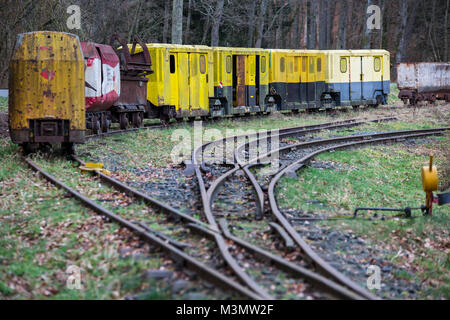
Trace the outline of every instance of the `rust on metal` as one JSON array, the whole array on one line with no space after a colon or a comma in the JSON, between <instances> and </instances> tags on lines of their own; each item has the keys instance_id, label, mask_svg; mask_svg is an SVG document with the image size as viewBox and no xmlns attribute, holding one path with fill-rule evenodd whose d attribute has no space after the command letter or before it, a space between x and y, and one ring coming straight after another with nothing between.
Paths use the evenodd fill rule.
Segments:
<instances>
[{"instance_id":1,"label":"rust on metal","mask_svg":"<svg viewBox=\"0 0 450 320\"><path fill-rule=\"evenodd\" d=\"M400 91L399 97L406 105L409 99L410 105L414 105L420 101L426 101L433 103L437 100L445 100L450 103L450 62L429 63L423 62L418 63L399 63L397 66L397 84Z\"/></svg>"},{"instance_id":2,"label":"rust on metal","mask_svg":"<svg viewBox=\"0 0 450 320\"><path fill-rule=\"evenodd\" d=\"M23 160L34 170L40 174L46 179L55 185L65 190L88 207L96 212L109 218L113 221L131 230L144 239L159 247L168 253L176 257L184 262L186 266L197 272L199 276L216 284L221 287L235 291L246 297L251 299L260 300L262 297L222 274L183 252L183 251L177 248L171 243L150 232L144 227L138 225L117 215L93 201L87 198L75 190L55 178L38 166L30 159Z\"/></svg>"}]
</instances>

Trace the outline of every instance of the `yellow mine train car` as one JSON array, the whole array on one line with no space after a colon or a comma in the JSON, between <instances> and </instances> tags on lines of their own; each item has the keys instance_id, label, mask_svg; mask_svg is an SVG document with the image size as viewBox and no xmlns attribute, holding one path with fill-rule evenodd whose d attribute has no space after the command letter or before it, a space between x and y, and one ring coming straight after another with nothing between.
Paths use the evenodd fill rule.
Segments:
<instances>
[{"instance_id":1,"label":"yellow mine train car","mask_svg":"<svg viewBox=\"0 0 450 320\"><path fill-rule=\"evenodd\" d=\"M305 50L277 50L270 50L270 81L270 93L274 98L279 110L290 110L305 109L319 107L322 95L325 91L325 55L323 51Z\"/></svg>"},{"instance_id":2,"label":"yellow mine train car","mask_svg":"<svg viewBox=\"0 0 450 320\"><path fill-rule=\"evenodd\" d=\"M323 108L328 109L341 106L377 105L387 103L387 96L390 90L389 65L389 53L384 50L303 50L257 49L159 44L147 44L156 69L154 74L149 76L147 95L149 105L147 114L149 117L172 118L216 117L259 112L282 111Z\"/></svg>"},{"instance_id":3,"label":"yellow mine train car","mask_svg":"<svg viewBox=\"0 0 450 320\"><path fill-rule=\"evenodd\" d=\"M84 62L79 39L76 35L58 32L40 31L42 32L32 32L18 35L9 67L9 122L11 139L15 143L23 145L26 149L39 143L62 143L69 148L74 143L84 143L85 127L85 85Z\"/></svg>"},{"instance_id":4,"label":"yellow mine train car","mask_svg":"<svg viewBox=\"0 0 450 320\"><path fill-rule=\"evenodd\" d=\"M350 106L369 105L376 106L380 104L386 104L388 95L390 91L390 56L388 51L384 50L333 50L331 51L324 51L326 58L326 80L327 92L331 99L333 106Z\"/></svg>"},{"instance_id":5,"label":"yellow mine train car","mask_svg":"<svg viewBox=\"0 0 450 320\"><path fill-rule=\"evenodd\" d=\"M190 46L167 44L146 44L149 51L152 63L154 67L154 74L148 75L147 92L148 107L147 114L148 117L159 117L166 120L173 118L181 119L186 117L209 116L209 97L213 96L213 78L212 74L213 66L213 57L211 48L204 46ZM142 47L136 46L136 52L142 51Z\"/></svg>"},{"instance_id":6,"label":"yellow mine train car","mask_svg":"<svg viewBox=\"0 0 450 320\"><path fill-rule=\"evenodd\" d=\"M213 47L214 63L214 97L212 97L213 103L214 116L242 114L254 112L265 112L265 101L269 91L269 51L261 49L233 48L220 47Z\"/></svg>"}]
</instances>

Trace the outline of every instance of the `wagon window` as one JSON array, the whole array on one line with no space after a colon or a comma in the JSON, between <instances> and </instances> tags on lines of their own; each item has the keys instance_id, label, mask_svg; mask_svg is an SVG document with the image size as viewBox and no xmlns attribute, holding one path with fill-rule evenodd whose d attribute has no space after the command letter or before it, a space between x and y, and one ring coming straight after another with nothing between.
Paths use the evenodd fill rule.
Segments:
<instances>
[{"instance_id":1,"label":"wagon window","mask_svg":"<svg viewBox=\"0 0 450 320\"><path fill-rule=\"evenodd\" d=\"M340 63L340 68L342 73L346 73L347 71L347 59L345 58L341 58Z\"/></svg>"},{"instance_id":2,"label":"wagon window","mask_svg":"<svg viewBox=\"0 0 450 320\"><path fill-rule=\"evenodd\" d=\"M294 72L297 73L298 71L298 59L299 59L298 57L294 57Z\"/></svg>"},{"instance_id":3,"label":"wagon window","mask_svg":"<svg viewBox=\"0 0 450 320\"><path fill-rule=\"evenodd\" d=\"M309 73L312 74L314 73L314 59L315 58L311 57L309 63Z\"/></svg>"},{"instance_id":4,"label":"wagon window","mask_svg":"<svg viewBox=\"0 0 450 320\"><path fill-rule=\"evenodd\" d=\"M231 73L232 69L232 58L229 54L226 58L226 71L227 73Z\"/></svg>"},{"instance_id":5,"label":"wagon window","mask_svg":"<svg viewBox=\"0 0 450 320\"><path fill-rule=\"evenodd\" d=\"M266 57L264 56L262 56L261 61L261 73L265 73L266 71Z\"/></svg>"},{"instance_id":6,"label":"wagon window","mask_svg":"<svg viewBox=\"0 0 450 320\"><path fill-rule=\"evenodd\" d=\"M174 55L170 55L170 73L173 73L171 74L175 73L175 57Z\"/></svg>"},{"instance_id":7,"label":"wagon window","mask_svg":"<svg viewBox=\"0 0 450 320\"><path fill-rule=\"evenodd\" d=\"M200 55L200 72L201 74L205 74L206 70L206 62L205 57L204 55Z\"/></svg>"},{"instance_id":8,"label":"wagon window","mask_svg":"<svg viewBox=\"0 0 450 320\"><path fill-rule=\"evenodd\" d=\"M381 59L379 57L375 57L374 60L374 68L375 72L380 72L381 70Z\"/></svg>"},{"instance_id":9,"label":"wagon window","mask_svg":"<svg viewBox=\"0 0 450 320\"><path fill-rule=\"evenodd\" d=\"M283 72L281 73L285 72L285 60L283 56L280 60L280 72Z\"/></svg>"},{"instance_id":10,"label":"wagon window","mask_svg":"<svg viewBox=\"0 0 450 320\"><path fill-rule=\"evenodd\" d=\"M306 62L307 58L305 57L303 57L302 60L302 72L306 72Z\"/></svg>"},{"instance_id":11,"label":"wagon window","mask_svg":"<svg viewBox=\"0 0 450 320\"><path fill-rule=\"evenodd\" d=\"M321 72L322 70L322 60L323 59L319 58L317 60L317 72Z\"/></svg>"}]
</instances>

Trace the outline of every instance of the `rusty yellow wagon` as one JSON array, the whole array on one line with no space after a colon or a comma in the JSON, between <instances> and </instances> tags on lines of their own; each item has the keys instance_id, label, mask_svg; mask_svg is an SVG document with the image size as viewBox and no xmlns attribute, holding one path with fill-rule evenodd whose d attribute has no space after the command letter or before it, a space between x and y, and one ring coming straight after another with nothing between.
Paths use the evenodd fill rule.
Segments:
<instances>
[{"instance_id":1,"label":"rusty yellow wagon","mask_svg":"<svg viewBox=\"0 0 450 320\"><path fill-rule=\"evenodd\" d=\"M9 67L9 118L10 134L13 142L22 145L26 150L33 149L38 145L44 143L61 143L65 148L72 149L74 143L83 143L85 136L85 86L84 61L79 40L76 35L58 32L41 31L27 33L18 35Z\"/></svg>"}]
</instances>

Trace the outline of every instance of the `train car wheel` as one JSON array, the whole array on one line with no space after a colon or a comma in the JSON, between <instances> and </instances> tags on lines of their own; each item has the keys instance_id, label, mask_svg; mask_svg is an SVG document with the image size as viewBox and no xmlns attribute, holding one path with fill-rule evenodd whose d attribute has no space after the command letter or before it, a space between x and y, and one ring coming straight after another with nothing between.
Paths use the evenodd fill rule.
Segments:
<instances>
[{"instance_id":1,"label":"train car wheel","mask_svg":"<svg viewBox=\"0 0 450 320\"><path fill-rule=\"evenodd\" d=\"M107 119L107 116L104 114L102 114L101 117L101 131L105 133L109 131L109 123Z\"/></svg>"},{"instance_id":2,"label":"train car wheel","mask_svg":"<svg viewBox=\"0 0 450 320\"><path fill-rule=\"evenodd\" d=\"M132 123L135 128L137 128L141 127L142 123L142 119L140 113L134 112L136 113L132 113Z\"/></svg>"},{"instance_id":3,"label":"train car wheel","mask_svg":"<svg viewBox=\"0 0 450 320\"><path fill-rule=\"evenodd\" d=\"M74 143L62 143L62 150L64 154L72 155L75 154L75 150Z\"/></svg>"},{"instance_id":4,"label":"train car wheel","mask_svg":"<svg viewBox=\"0 0 450 320\"><path fill-rule=\"evenodd\" d=\"M93 134L97 135L101 133L101 128L100 119L99 121L98 117L93 117L92 120L92 128Z\"/></svg>"},{"instance_id":5,"label":"train car wheel","mask_svg":"<svg viewBox=\"0 0 450 320\"><path fill-rule=\"evenodd\" d=\"M120 129L122 130L126 130L128 127L129 122L128 117L129 116L125 113L121 113L120 116L119 120L120 124Z\"/></svg>"},{"instance_id":6,"label":"train car wheel","mask_svg":"<svg viewBox=\"0 0 450 320\"><path fill-rule=\"evenodd\" d=\"M35 143L23 143L21 145L23 149L24 154L26 155L38 152L39 144Z\"/></svg>"}]
</instances>

